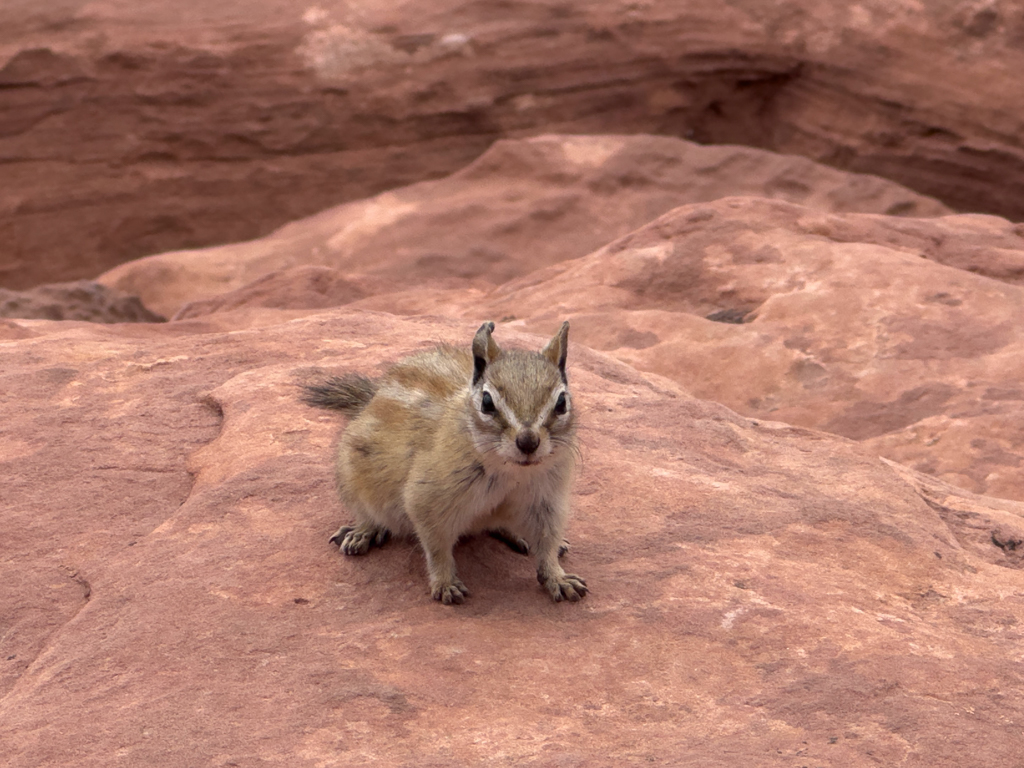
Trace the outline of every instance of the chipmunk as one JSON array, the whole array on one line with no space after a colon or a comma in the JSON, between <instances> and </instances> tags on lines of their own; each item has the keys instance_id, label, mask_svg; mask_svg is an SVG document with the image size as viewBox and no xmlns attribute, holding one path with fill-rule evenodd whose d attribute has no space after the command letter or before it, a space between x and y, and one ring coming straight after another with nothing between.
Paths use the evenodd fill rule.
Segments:
<instances>
[{"instance_id":1,"label":"chipmunk","mask_svg":"<svg viewBox=\"0 0 1024 768\"><path fill-rule=\"evenodd\" d=\"M341 437L336 468L342 502L356 518L355 525L343 525L330 539L347 555L361 555L395 535L415 534L425 552L432 596L445 604L462 604L469 592L457 575L453 547L462 535L487 531L521 553L535 555L538 580L555 601L578 601L589 591L584 579L564 572L560 564L576 453L574 414L566 376L568 321L539 353L500 348L492 337L494 322L486 322L477 330L470 351L446 345L402 359L376 380L356 374L332 378L322 384L305 387L305 401L310 405L339 410L354 417Z\"/></svg>"}]
</instances>

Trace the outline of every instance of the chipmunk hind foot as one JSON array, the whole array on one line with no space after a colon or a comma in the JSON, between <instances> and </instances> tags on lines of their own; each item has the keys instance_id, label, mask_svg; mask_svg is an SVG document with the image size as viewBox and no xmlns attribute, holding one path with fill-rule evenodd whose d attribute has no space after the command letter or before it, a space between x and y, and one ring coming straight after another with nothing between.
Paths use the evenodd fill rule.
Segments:
<instances>
[{"instance_id":1,"label":"chipmunk hind foot","mask_svg":"<svg viewBox=\"0 0 1024 768\"><path fill-rule=\"evenodd\" d=\"M507 546L514 552L521 555L530 555L530 546L526 539L503 528L497 528L486 531L488 535L503 543ZM563 539L558 549L558 557L560 558L567 554L570 548L570 543Z\"/></svg>"},{"instance_id":2,"label":"chipmunk hind foot","mask_svg":"<svg viewBox=\"0 0 1024 768\"><path fill-rule=\"evenodd\" d=\"M489 536L503 543L514 552L521 555L528 555L530 551L528 542L522 537L504 528L497 528L486 531Z\"/></svg>"}]
</instances>

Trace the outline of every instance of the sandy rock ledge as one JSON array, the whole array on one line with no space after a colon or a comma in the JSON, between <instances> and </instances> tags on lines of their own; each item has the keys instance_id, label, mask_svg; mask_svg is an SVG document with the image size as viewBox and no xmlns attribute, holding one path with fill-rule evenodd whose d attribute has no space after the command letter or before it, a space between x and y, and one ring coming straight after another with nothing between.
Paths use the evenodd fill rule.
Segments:
<instances>
[{"instance_id":1,"label":"sandy rock ledge","mask_svg":"<svg viewBox=\"0 0 1024 768\"><path fill-rule=\"evenodd\" d=\"M341 420L299 404L295 382L319 372L363 371L437 340L467 343L475 325L426 317L408 319L341 308L287 320L269 309L259 329L219 331L212 318L135 328L19 320L0 325L0 454L4 475L5 558L0 563L0 613L10 621L0 640L0 740L9 766L214 765L625 765L629 764L919 766L1012 765L1020 753L1024 703L1020 629L1024 614L1024 572L1005 542L1024 537L1021 504L978 497L881 461L850 440L774 422L750 420L577 344L571 353L571 380L584 416L585 457L574 496L571 564L594 588L581 605L553 605L537 587L528 563L491 540L469 540L455 553L473 596L461 609L443 608L425 594L423 558L411 544L397 541L363 559L344 559L325 540L342 516L331 490L330 454ZM500 327L501 342L535 346L541 339Z\"/></svg>"}]
</instances>

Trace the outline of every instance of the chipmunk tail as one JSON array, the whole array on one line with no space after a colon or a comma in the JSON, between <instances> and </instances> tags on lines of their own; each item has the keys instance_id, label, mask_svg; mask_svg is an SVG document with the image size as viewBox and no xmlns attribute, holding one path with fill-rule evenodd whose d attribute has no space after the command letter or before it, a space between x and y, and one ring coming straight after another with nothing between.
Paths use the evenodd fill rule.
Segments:
<instances>
[{"instance_id":1,"label":"chipmunk tail","mask_svg":"<svg viewBox=\"0 0 1024 768\"><path fill-rule=\"evenodd\" d=\"M359 374L348 374L340 377L332 377L320 384L312 385L303 385L302 401L311 406L340 411L350 415L355 415L369 403L377 391L377 382Z\"/></svg>"}]
</instances>

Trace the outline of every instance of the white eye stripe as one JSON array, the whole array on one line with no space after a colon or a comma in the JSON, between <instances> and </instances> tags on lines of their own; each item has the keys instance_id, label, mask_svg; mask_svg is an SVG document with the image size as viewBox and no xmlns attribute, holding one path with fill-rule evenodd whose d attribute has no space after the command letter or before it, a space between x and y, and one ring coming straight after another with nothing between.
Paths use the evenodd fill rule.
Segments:
<instances>
[{"instance_id":1,"label":"white eye stripe","mask_svg":"<svg viewBox=\"0 0 1024 768\"><path fill-rule=\"evenodd\" d=\"M489 394L496 409L504 418L510 427L518 431L522 428L522 424L498 392L486 388L481 391L480 399L482 402L483 393ZM478 408L481 406L478 402ZM490 414L484 414L488 415L494 416Z\"/></svg>"},{"instance_id":2,"label":"white eye stripe","mask_svg":"<svg viewBox=\"0 0 1024 768\"><path fill-rule=\"evenodd\" d=\"M477 409L485 418L492 418L499 413L511 428L517 431L523 428L523 423L512 409L497 391L484 386L474 400ZM548 399L537 415L536 421L530 423L544 424L552 414L560 397L564 394L566 409L564 414L554 414L554 419L563 419L568 417L572 408L570 395L567 389L563 387L558 387L551 392ZM483 410L483 402L484 394L489 395L494 408L497 413L490 413Z\"/></svg>"},{"instance_id":3,"label":"white eye stripe","mask_svg":"<svg viewBox=\"0 0 1024 768\"><path fill-rule=\"evenodd\" d=\"M571 398L567 389L560 387L552 391L551 395L543 411L543 420L546 420L549 415L552 414L560 396L565 395L565 400L566 410L564 414L555 414L556 418L565 418L571 410Z\"/></svg>"}]
</instances>

